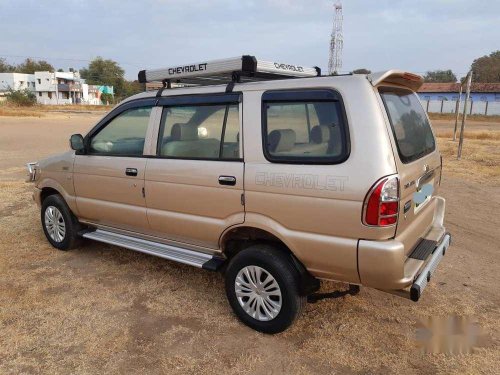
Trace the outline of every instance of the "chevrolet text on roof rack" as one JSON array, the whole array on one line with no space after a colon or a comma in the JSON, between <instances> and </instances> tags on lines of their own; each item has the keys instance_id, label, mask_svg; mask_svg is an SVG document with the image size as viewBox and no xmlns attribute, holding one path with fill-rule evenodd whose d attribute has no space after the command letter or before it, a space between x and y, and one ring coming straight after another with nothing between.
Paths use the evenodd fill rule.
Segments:
<instances>
[{"instance_id":1,"label":"chevrolet text on roof rack","mask_svg":"<svg viewBox=\"0 0 500 375\"><path fill-rule=\"evenodd\" d=\"M145 70L140 71L138 76L139 82L143 83L159 81L202 85L233 82L243 82L270 79L296 78L317 77L321 75L321 70L317 67L305 67L300 65L266 61L256 59L254 56L246 55L239 57L209 61L159 69Z\"/></svg>"},{"instance_id":2,"label":"chevrolet text on roof rack","mask_svg":"<svg viewBox=\"0 0 500 375\"><path fill-rule=\"evenodd\" d=\"M167 72L171 75L176 74L180 74L186 72L190 72L203 71L207 69L207 63L199 63L201 64L183 66L174 68L169 68Z\"/></svg>"}]
</instances>

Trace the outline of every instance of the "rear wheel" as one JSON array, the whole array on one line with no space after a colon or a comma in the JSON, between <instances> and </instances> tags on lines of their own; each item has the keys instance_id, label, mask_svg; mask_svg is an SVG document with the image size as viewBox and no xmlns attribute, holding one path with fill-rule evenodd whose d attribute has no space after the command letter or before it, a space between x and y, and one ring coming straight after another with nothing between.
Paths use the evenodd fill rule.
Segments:
<instances>
[{"instance_id":1,"label":"rear wheel","mask_svg":"<svg viewBox=\"0 0 500 375\"><path fill-rule=\"evenodd\" d=\"M300 276L294 264L290 255L267 245L254 245L240 252L232 258L227 268L225 284L227 297L234 311L240 320L253 329L266 333L276 333L281 332L291 325L301 312L306 301L306 297L299 294Z\"/></svg>"},{"instance_id":2,"label":"rear wheel","mask_svg":"<svg viewBox=\"0 0 500 375\"><path fill-rule=\"evenodd\" d=\"M78 232L80 226L76 218L71 212L63 198L60 195L56 194L48 197L42 202L41 219L43 230L47 239L51 244L51 245L60 250L68 250L77 246L80 239Z\"/></svg>"}]
</instances>

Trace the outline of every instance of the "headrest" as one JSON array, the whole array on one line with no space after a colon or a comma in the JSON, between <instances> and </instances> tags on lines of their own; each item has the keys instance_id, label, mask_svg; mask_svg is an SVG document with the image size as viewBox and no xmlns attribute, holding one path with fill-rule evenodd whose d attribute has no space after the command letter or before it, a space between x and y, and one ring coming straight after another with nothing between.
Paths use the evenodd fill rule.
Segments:
<instances>
[{"instance_id":1,"label":"headrest","mask_svg":"<svg viewBox=\"0 0 500 375\"><path fill-rule=\"evenodd\" d=\"M322 125L317 125L312 128L311 131L310 137L312 141L313 142L317 144L326 143L330 140L330 126Z\"/></svg>"},{"instance_id":2,"label":"headrest","mask_svg":"<svg viewBox=\"0 0 500 375\"><path fill-rule=\"evenodd\" d=\"M273 152L277 152L290 151L294 147L296 140L296 134L294 130L290 129L278 129L271 132L268 137L270 149Z\"/></svg>"},{"instance_id":3,"label":"headrest","mask_svg":"<svg viewBox=\"0 0 500 375\"><path fill-rule=\"evenodd\" d=\"M177 123L172 126L171 134L172 140L177 141L189 141L198 139L198 128L195 126L179 123Z\"/></svg>"}]
</instances>

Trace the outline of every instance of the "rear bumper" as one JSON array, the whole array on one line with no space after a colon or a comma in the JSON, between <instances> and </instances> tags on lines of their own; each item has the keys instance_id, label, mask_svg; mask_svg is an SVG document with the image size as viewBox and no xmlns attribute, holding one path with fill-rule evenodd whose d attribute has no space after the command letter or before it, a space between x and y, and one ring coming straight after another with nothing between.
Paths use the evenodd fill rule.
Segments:
<instances>
[{"instance_id":1,"label":"rear bumper","mask_svg":"<svg viewBox=\"0 0 500 375\"><path fill-rule=\"evenodd\" d=\"M410 289L410 299L416 302L418 301L423 291L427 285L441 260L442 260L451 242L451 236L448 232L444 237L440 244L435 248L428 261L412 285Z\"/></svg>"},{"instance_id":2,"label":"rear bumper","mask_svg":"<svg viewBox=\"0 0 500 375\"><path fill-rule=\"evenodd\" d=\"M405 248L404 243L397 238L385 241L374 241L360 240L358 244L358 269L362 285L379 289L415 300L419 299L430 278L449 246L451 237L446 231L443 223L445 207L445 199L435 196L436 202L432 223L424 235L418 236L422 241L423 248L418 249L419 246L412 252Z\"/></svg>"}]
</instances>

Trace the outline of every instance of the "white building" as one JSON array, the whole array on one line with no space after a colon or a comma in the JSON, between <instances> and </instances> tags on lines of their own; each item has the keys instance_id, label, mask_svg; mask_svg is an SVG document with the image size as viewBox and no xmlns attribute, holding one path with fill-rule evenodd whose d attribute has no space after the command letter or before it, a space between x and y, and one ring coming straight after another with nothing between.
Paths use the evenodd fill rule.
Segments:
<instances>
[{"instance_id":1,"label":"white building","mask_svg":"<svg viewBox=\"0 0 500 375\"><path fill-rule=\"evenodd\" d=\"M35 78L37 102L43 104L71 104L80 103L82 98L82 81L78 72L35 72Z\"/></svg>"},{"instance_id":2,"label":"white building","mask_svg":"<svg viewBox=\"0 0 500 375\"><path fill-rule=\"evenodd\" d=\"M97 105L98 105L102 104L100 98L101 94L99 88L99 86L95 85L82 84L82 104Z\"/></svg>"},{"instance_id":3,"label":"white building","mask_svg":"<svg viewBox=\"0 0 500 375\"><path fill-rule=\"evenodd\" d=\"M0 73L0 98L5 96L10 90L22 90L27 89L31 91L35 91L35 75L31 74L17 73Z\"/></svg>"},{"instance_id":4,"label":"white building","mask_svg":"<svg viewBox=\"0 0 500 375\"><path fill-rule=\"evenodd\" d=\"M57 105L66 104L87 104L98 105L102 104L100 99L101 93L104 89L113 91L113 86L99 86L86 84L84 79L81 79L79 72L46 72L35 72L35 74L9 73L0 73L0 100L4 99L10 90L20 90L27 89L33 92L36 96L37 102L41 104Z\"/></svg>"}]
</instances>

